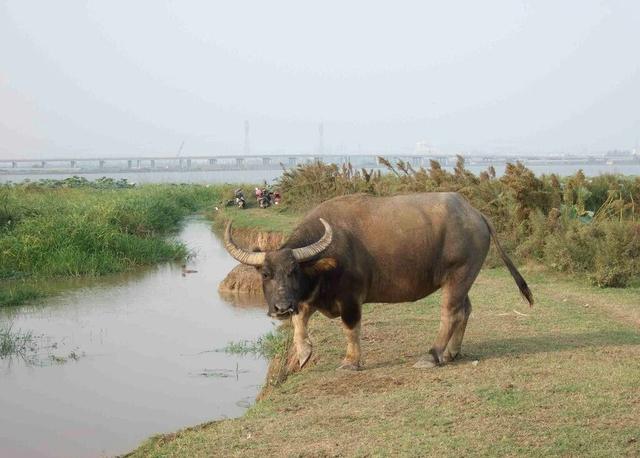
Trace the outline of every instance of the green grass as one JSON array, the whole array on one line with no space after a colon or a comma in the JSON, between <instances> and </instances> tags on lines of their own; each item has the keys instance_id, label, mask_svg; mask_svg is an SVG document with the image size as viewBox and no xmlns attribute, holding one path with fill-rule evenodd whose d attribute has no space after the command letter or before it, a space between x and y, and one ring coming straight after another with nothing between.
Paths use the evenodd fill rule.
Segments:
<instances>
[{"instance_id":1,"label":"green grass","mask_svg":"<svg viewBox=\"0 0 640 458\"><path fill-rule=\"evenodd\" d=\"M263 232L279 232L287 235L295 228L296 224L301 218L302 214L285 207L277 207L273 206L265 209L251 207L244 209L239 209L235 207L227 207L219 211L219 215L214 215L218 228L222 229L226 220L231 219L233 222L233 227L237 229L252 229L259 230Z\"/></svg>"},{"instance_id":2,"label":"green grass","mask_svg":"<svg viewBox=\"0 0 640 458\"><path fill-rule=\"evenodd\" d=\"M74 184L55 182L45 182L40 184L0 185L0 291L0 305L16 305L46 293L40 289L38 280L55 277L63 278L85 276L96 276L128 270L140 266L166 261L183 259L187 254L186 246L168 237L175 232L184 217L197 211L220 204L223 197L230 192L227 186L179 185L146 185L138 187L123 187L120 183ZM19 287L13 287L17 279L22 281Z\"/></svg>"},{"instance_id":3,"label":"green grass","mask_svg":"<svg viewBox=\"0 0 640 458\"><path fill-rule=\"evenodd\" d=\"M14 306L43 297L45 294L42 290L38 289L32 285L26 284L22 284L18 286L8 286L0 290L0 306Z\"/></svg>"},{"instance_id":4,"label":"green grass","mask_svg":"<svg viewBox=\"0 0 640 458\"><path fill-rule=\"evenodd\" d=\"M132 456L209 456L214 452L220 456L634 456L640 455L640 318L638 314L640 288L603 290L589 285L587 280L536 270L523 269L538 303L531 309L524 304L510 275L503 269L484 270L470 292L473 308L460 361L430 370L414 370L411 365L428 350L439 324L439 295L408 304L369 304L364 307L362 329L364 370L355 373L336 370L346 346L339 323L316 314L310 321L310 335L315 352L305 369L290 376L240 418L213 422L169 435L156 436L143 444Z\"/></svg>"},{"instance_id":5,"label":"green grass","mask_svg":"<svg viewBox=\"0 0 640 458\"><path fill-rule=\"evenodd\" d=\"M30 331L13 330L12 325L2 324L0 327L0 359L3 359L13 357L20 357L24 359L28 359L30 355L37 351L37 344L33 335Z\"/></svg>"},{"instance_id":6,"label":"green grass","mask_svg":"<svg viewBox=\"0 0 640 458\"><path fill-rule=\"evenodd\" d=\"M226 347L221 350L227 353L232 354L245 355L250 354L270 359L276 356L285 354L288 347L291 334L281 327L274 331L271 331L254 341L247 341L247 340L228 343Z\"/></svg>"}]
</instances>

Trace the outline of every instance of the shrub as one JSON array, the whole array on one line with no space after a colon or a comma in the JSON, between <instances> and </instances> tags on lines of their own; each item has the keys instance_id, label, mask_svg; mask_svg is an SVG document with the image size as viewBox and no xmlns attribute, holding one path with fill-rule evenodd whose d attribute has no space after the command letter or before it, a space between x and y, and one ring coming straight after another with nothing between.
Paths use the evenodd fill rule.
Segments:
<instances>
[{"instance_id":1,"label":"shrub","mask_svg":"<svg viewBox=\"0 0 640 458\"><path fill-rule=\"evenodd\" d=\"M631 279L640 276L637 227L634 222L640 215L640 179L614 175L603 175L589 180L581 170L569 177L561 178L553 174L537 177L521 163L507 164L505 174L498 180L492 167L478 177L465 168L464 158L459 157L452 174L432 159L429 168L416 170L408 163L400 161L394 165L380 157L379 162L387 168L388 173L355 170L350 166L341 167L319 163L307 164L285 172L279 182L285 204L296 209L306 209L335 196L357 192L364 192L374 195L390 195L414 192L437 191L455 191L467 198L471 204L491 219L505 249L521 260L528 259L544 263L554 269L565 272L588 274L594 283L603 286L619 286L628 284ZM487 262L489 266L502 264L491 249Z\"/></svg>"},{"instance_id":2,"label":"shrub","mask_svg":"<svg viewBox=\"0 0 640 458\"><path fill-rule=\"evenodd\" d=\"M627 223L609 222L604 225L604 235L597 245L594 264L594 271L590 276L593 283L601 287L623 287L628 286L630 281L638 276L640 269L640 223Z\"/></svg>"}]
</instances>

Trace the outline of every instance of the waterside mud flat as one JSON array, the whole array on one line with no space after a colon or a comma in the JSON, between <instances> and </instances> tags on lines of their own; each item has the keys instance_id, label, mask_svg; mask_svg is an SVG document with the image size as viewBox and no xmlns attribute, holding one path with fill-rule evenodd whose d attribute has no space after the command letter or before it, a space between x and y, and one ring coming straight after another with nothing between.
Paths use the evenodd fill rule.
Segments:
<instances>
[{"instance_id":1,"label":"waterside mud flat","mask_svg":"<svg viewBox=\"0 0 640 458\"><path fill-rule=\"evenodd\" d=\"M38 335L44 334L57 345L56 354L65 355L73 351L81 357L61 364L46 359L41 366L29 365L20 360L0 360L0 451L3 456L93 456L125 452L150 435L220 418L239 415L253 402L264 380L267 362L250 356L243 357L212 351L224 347L231 341L253 340L274 328L262 309L233 306L220 299L216 291L218 283L235 264L211 231L209 221L188 220L179 236L197 255L187 266L196 273L184 273L179 265L168 264L138 272L91 282L89 286L74 289L36 305L1 309L0 321L13 323L14 329L29 330Z\"/></svg>"}]
</instances>

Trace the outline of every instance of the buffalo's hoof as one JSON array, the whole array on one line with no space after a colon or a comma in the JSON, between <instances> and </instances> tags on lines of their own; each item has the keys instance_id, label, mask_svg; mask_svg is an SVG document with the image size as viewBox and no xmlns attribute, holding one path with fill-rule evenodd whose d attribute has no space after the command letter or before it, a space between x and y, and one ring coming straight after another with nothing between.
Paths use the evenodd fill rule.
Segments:
<instances>
[{"instance_id":1,"label":"buffalo's hoof","mask_svg":"<svg viewBox=\"0 0 640 458\"><path fill-rule=\"evenodd\" d=\"M426 369L433 368L438 366L438 364L434 359L434 357L430 354L427 355L419 359L413 366L414 368L421 369Z\"/></svg>"},{"instance_id":2,"label":"buffalo's hoof","mask_svg":"<svg viewBox=\"0 0 640 458\"><path fill-rule=\"evenodd\" d=\"M297 353L299 365L300 368L303 368L310 358L312 354L312 347L310 346L306 346L300 349L299 349Z\"/></svg>"},{"instance_id":3,"label":"buffalo's hoof","mask_svg":"<svg viewBox=\"0 0 640 458\"><path fill-rule=\"evenodd\" d=\"M337 369L342 370L357 371L361 370L361 366L357 363L345 362Z\"/></svg>"},{"instance_id":4,"label":"buffalo's hoof","mask_svg":"<svg viewBox=\"0 0 640 458\"><path fill-rule=\"evenodd\" d=\"M453 362L457 357L458 359L459 353L457 352L453 353L448 350L444 352L443 358L444 362Z\"/></svg>"}]
</instances>

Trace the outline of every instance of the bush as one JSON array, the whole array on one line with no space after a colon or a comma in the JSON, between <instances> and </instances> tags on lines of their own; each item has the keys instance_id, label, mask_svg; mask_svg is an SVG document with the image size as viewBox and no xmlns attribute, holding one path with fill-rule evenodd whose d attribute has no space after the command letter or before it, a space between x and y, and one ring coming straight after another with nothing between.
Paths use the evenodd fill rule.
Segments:
<instances>
[{"instance_id":1,"label":"bush","mask_svg":"<svg viewBox=\"0 0 640 458\"><path fill-rule=\"evenodd\" d=\"M437 161L431 160L429 168L414 170L409 163L401 161L394 165L380 157L378 161L389 169L386 174L366 170L356 171L350 166L341 167L319 163L307 164L285 172L279 182L285 205L298 209L307 209L318 203L339 195L360 192L383 196L414 192L445 191L457 191L470 201L472 205L490 218L499 235L504 248L518 259L541 262L558 271L587 274L595 284L603 286L621 286L640 276L637 223L633 223L640 214L640 179L614 175L603 175L589 180L581 170L572 176L564 178L553 175L537 177L521 163L507 164L504 176L496 180L495 171L490 168L477 177L465 168L464 158L459 157L452 173L444 169ZM486 265L502 265L491 249Z\"/></svg>"},{"instance_id":2,"label":"bush","mask_svg":"<svg viewBox=\"0 0 640 458\"><path fill-rule=\"evenodd\" d=\"M640 223L608 223L604 225L604 238L597 244L594 271L590 276L593 283L601 287L623 287L628 286L631 280L637 277L640 270Z\"/></svg>"},{"instance_id":3,"label":"bush","mask_svg":"<svg viewBox=\"0 0 640 458\"><path fill-rule=\"evenodd\" d=\"M576 220L569 220L564 223L563 230L557 231L548 235L544 245L544 260L547 265L556 270L564 272L577 273L592 271L598 236L598 230L593 225L586 225Z\"/></svg>"}]
</instances>

